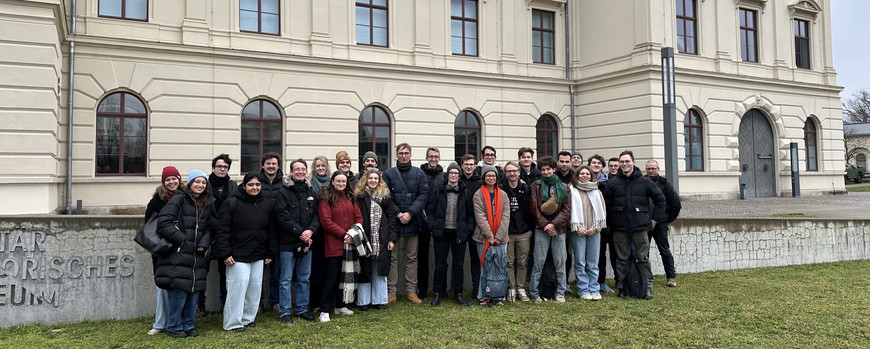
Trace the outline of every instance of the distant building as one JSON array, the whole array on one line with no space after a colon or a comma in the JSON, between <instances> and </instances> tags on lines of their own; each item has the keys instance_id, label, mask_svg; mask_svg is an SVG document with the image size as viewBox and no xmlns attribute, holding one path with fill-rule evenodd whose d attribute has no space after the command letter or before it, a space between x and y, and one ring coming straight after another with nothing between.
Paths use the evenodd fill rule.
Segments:
<instances>
[{"instance_id":1,"label":"distant building","mask_svg":"<svg viewBox=\"0 0 870 349\"><path fill-rule=\"evenodd\" d=\"M862 168L867 168L867 160L870 155L870 127L870 123L848 123L843 125L843 129L845 142L847 162Z\"/></svg>"},{"instance_id":2,"label":"distant building","mask_svg":"<svg viewBox=\"0 0 870 349\"><path fill-rule=\"evenodd\" d=\"M608 158L631 148L640 161L663 158L660 48L675 47L679 126L681 195L687 198L737 198L741 182L749 186L749 196L790 196L789 142L799 143L803 196L844 192L841 105L831 51L830 0L668 0L592 2L559 0L495 1L457 0L404 1L396 0L196 0L174 1L122 0L78 0L74 10L70 0L0 1L0 172L0 214L50 213L63 210L66 202L70 43L74 43L71 197L93 213L145 205L158 182L163 166L207 170L214 155L228 152L235 160L230 175L258 170L259 155L274 150L289 160L346 150L356 159L374 148L385 168L394 164L394 145L404 142L414 145L413 163L423 163L427 146L439 147L445 161L478 151L483 144L495 146L500 160L515 159L516 149L531 145L539 156L570 148Z\"/></svg>"}]
</instances>

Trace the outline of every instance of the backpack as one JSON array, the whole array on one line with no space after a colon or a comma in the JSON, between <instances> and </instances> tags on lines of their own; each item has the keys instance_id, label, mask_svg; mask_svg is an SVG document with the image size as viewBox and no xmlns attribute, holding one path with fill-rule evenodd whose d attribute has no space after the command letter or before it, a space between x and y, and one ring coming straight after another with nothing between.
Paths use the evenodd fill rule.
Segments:
<instances>
[{"instance_id":1,"label":"backpack","mask_svg":"<svg viewBox=\"0 0 870 349\"><path fill-rule=\"evenodd\" d=\"M649 288L648 280L641 275L640 267L637 262L637 259L634 254L633 248L624 272L625 274L624 284L621 292L633 298L644 299Z\"/></svg>"},{"instance_id":2,"label":"backpack","mask_svg":"<svg viewBox=\"0 0 870 349\"><path fill-rule=\"evenodd\" d=\"M483 299L504 299L507 295L507 291L509 287L509 282L507 266L508 258L506 249L500 248L488 248L486 252L484 267L485 278L480 279L484 290Z\"/></svg>"}]
</instances>

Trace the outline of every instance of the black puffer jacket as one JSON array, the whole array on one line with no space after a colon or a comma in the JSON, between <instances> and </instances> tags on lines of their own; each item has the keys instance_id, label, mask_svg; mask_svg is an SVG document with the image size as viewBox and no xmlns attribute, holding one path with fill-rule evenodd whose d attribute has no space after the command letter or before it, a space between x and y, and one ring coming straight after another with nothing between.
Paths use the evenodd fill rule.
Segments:
<instances>
[{"instance_id":1,"label":"black puffer jacket","mask_svg":"<svg viewBox=\"0 0 870 349\"><path fill-rule=\"evenodd\" d=\"M655 183L642 175L639 169L635 167L632 173L627 176L620 170L615 178L609 179L603 193L607 210L607 225L612 231L629 232L643 231L651 229L652 220L664 223L667 219L665 212L665 196ZM651 200L655 206L651 208Z\"/></svg>"},{"instance_id":2,"label":"black puffer jacket","mask_svg":"<svg viewBox=\"0 0 870 349\"><path fill-rule=\"evenodd\" d=\"M667 223L670 223L677 219L681 210L681 202L679 196L671 184L667 180L667 178L659 176L654 182L664 194L666 199L666 213L668 217Z\"/></svg>"},{"instance_id":3,"label":"black puffer jacket","mask_svg":"<svg viewBox=\"0 0 870 349\"><path fill-rule=\"evenodd\" d=\"M209 198L208 202L201 214L197 214L197 208L189 192L183 191L174 195L160 212L158 219L158 233L173 243L178 250L158 259L155 275L155 284L159 287L165 289L177 289L193 292L204 290L206 286L206 259L205 254L211 243L211 227L216 215L213 206L213 199ZM196 251L202 247L205 251Z\"/></svg>"},{"instance_id":4,"label":"black puffer jacket","mask_svg":"<svg viewBox=\"0 0 870 349\"><path fill-rule=\"evenodd\" d=\"M444 237L444 229L446 217L447 201L447 179L438 182L437 187L430 189L430 198L427 210L429 218L429 228L432 233L433 238L438 239ZM455 243L462 243L466 242L470 234L474 231L475 223L472 198L462 181L457 184L459 192L457 200L456 225L456 239Z\"/></svg>"},{"instance_id":5,"label":"black puffer jacket","mask_svg":"<svg viewBox=\"0 0 870 349\"><path fill-rule=\"evenodd\" d=\"M428 203L428 179L425 174L419 167L414 167L409 163L388 169L383 175L384 180L390 190L395 208L397 214L407 212L411 213L411 220L406 224L401 224L396 217L396 229L399 236L410 236L417 235L420 230L420 226L418 222L422 218Z\"/></svg>"},{"instance_id":6,"label":"black puffer jacket","mask_svg":"<svg viewBox=\"0 0 870 349\"><path fill-rule=\"evenodd\" d=\"M380 222L379 235L378 275L383 276L388 276L390 269L390 265L391 251L388 251L388 243L391 241L395 243L398 238L396 230L396 219L393 219L396 215L391 197L386 197L381 200L380 205L382 210L382 214ZM364 193L356 199L363 219L363 226L366 236L371 240L371 212L372 196L368 193ZM370 258L360 258L360 273L358 283L364 283L371 282L372 278L371 271ZM370 244L375 244L375 241L370 241Z\"/></svg>"},{"instance_id":7,"label":"black puffer jacket","mask_svg":"<svg viewBox=\"0 0 870 349\"><path fill-rule=\"evenodd\" d=\"M520 171L520 177L527 185L531 186L531 184L540 179L542 175L540 170L538 169L536 164L533 162L530 167L530 171L528 173L521 168Z\"/></svg>"},{"instance_id":8,"label":"black puffer jacket","mask_svg":"<svg viewBox=\"0 0 870 349\"><path fill-rule=\"evenodd\" d=\"M270 244L272 240L274 209L262 195L252 196L248 195L244 188L239 187L235 194L225 202L219 214L220 220L216 230L213 255L221 262L232 255L235 262L249 263L270 258L278 251Z\"/></svg>"},{"instance_id":9,"label":"black puffer jacket","mask_svg":"<svg viewBox=\"0 0 870 349\"><path fill-rule=\"evenodd\" d=\"M278 194L281 190L284 177L283 172L279 169L277 170L275 178L270 182L269 182L264 169L261 169L260 173L261 177L266 180L262 184L261 195L265 198L269 200L273 205L277 199Z\"/></svg>"},{"instance_id":10,"label":"black puffer jacket","mask_svg":"<svg viewBox=\"0 0 870 349\"><path fill-rule=\"evenodd\" d=\"M321 227L318 214L317 195L308 182L296 182L290 177L285 177L283 181L283 187L278 194L274 209L275 213L276 233L273 237L276 241L272 244L277 246L278 251L292 251L301 241L300 237L305 230L311 230L315 235Z\"/></svg>"}]
</instances>

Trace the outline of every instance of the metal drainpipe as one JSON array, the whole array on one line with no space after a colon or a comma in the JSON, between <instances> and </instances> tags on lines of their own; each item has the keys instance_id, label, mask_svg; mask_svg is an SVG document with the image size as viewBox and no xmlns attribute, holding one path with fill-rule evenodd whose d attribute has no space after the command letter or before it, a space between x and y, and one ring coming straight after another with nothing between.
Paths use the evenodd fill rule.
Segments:
<instances>
[{"instance_id":1,"label":"metal drainpipe","mask_svg":"<svg viewBox=\"0 0 870 349\"><path fill-rule=\"evenodd\" d=\"M565 74L569 84L570 115L571 135L571 148L572 152L576 151L575 122L575 111L574 88L572 80L571 82L570 64L571 60L569 38L570 40L569 29L569 13L568 4L565 2L565 51L566 61Z\"/></svg>"},{"instance_id":2,"label":"metal drainpipe","mask_svg":"<svg viewBox=\"0 0 870 349\"><path fill-rule=\"evenodd\" d=\"M76 23L77 9L76 0L72 0L71 9L72 13L71 20L71 30L69 60L68 98L67 154L66 159L66 191L65 214L72 214L72 167L73 136L74 106L74 78L75 56L75 42L72 37L76 35Z\"/></svg>"}]
</instances>

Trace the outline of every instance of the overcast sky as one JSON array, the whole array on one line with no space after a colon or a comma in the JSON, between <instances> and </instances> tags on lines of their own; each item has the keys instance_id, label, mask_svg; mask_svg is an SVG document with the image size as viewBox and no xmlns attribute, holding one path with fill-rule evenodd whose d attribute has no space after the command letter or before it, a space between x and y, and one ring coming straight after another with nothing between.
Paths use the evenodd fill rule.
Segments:
<instances>
[{"instance_id":1,"label":"overcast sky","mask_svg":"<svg viewBox=\"0 0 870 349\"><path fill-rule=\"evenodd\" d=\"M870 0L831 0L832 40L834 67L837 72L837 83L845 88L841 93L841 98L850 98L853 93L862 88L870 90L870 35L868 15L870 11Z\"/></svg>"}]
</instances>

